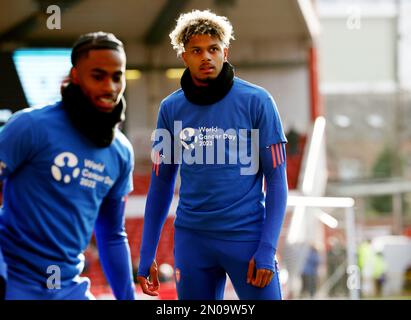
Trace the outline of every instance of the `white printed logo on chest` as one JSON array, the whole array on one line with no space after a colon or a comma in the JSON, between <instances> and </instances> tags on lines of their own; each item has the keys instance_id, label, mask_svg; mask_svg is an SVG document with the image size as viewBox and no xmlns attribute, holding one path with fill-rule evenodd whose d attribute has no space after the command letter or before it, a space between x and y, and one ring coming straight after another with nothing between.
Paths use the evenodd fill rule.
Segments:
<instances>
[{"instance_id":1,"label":"white printed logo on chest","mask_svg":"<svg viewBox=\"0 0 411 320\"><path fill-rule=\"evenodd\" d=\"M76 156L72 153L68 152L64 152L56 156L54 160L54 164L51 168L51 172L53 177L56 181L62 181L67 184L71 182L72 178L76 178L80 175L80 170L77 166L78 164L78 160ZM72 170L66 170L71 169Z\"/></svg>"},{"instance_id":2,"label":"white printed logo on chest","mask_svg":"<svg viewBox=\"0 0 411 320\"><path fill-rule=\"evenodd\" d=\"M98 163L92 160L86 159L85 158L83 168L80 168L80 164L77 156L70 152L63 152L56 156L54 160L54 163L51 168L51 172L53 177L56 181L68 184L79 177L80 177L79 185L93 189L95 189L98 183L102 183L110 187L115 183L109 176L104 174L105 165L102 163Z\"/></svg>"}]
</instances>

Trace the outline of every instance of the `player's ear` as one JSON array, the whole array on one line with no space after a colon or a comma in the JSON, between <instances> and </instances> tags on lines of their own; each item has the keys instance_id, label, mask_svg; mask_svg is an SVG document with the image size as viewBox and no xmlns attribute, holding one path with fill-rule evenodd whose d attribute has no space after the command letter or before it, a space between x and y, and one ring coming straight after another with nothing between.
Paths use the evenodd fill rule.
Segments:
<instances>
[{"instance_id":1,"label":"player's ear","mask_svg":"<svg viewBox=\"0 0 411 320\"><path fill-rule=\"evenodd\" d=\"M224 58L224 62L227 62L228 60L228 51L229 51L227 47L226 46L223 50Z\"/></svg>"},{"instance_id":2,"label":"player's ear","mask_svg":"<svg viewBox=\"0 0 411 320\"><path fill-rule=\"evenodd\" d=\"M79 83L78 78L78 72L76 68L77 67L72 67L70 71L70 82L74 84L78 84Z\"/></svg>"}]
</instances>

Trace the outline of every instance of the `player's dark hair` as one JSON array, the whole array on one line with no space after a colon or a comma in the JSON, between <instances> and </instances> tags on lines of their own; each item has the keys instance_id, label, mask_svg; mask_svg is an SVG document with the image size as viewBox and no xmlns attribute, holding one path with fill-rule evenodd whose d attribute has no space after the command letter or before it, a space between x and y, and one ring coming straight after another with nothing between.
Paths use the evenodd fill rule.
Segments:
<instances>
[{"instance_id":1,"label":"player's dark hair","mask_svg":"<svg viewBox=\"0 0 411 320\"><path fill-rule=\"evenodd\" d=\"M71 54L71 61L73 66L75 66L79 59L84 56L87 55L90 50L109 49L116 50L124 53L124 47L122 42L113 35L115 34L100 31L98 32L94 32L81 35L78 39L74 44Z\"/></svg>"}]
</instances>

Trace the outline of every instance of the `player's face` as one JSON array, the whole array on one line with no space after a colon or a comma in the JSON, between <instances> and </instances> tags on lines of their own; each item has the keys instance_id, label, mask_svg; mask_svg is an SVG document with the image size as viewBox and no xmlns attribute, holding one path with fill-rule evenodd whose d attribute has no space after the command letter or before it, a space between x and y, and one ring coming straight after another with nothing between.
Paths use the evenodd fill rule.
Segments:
<instances>
[{"instance_id":1,"label":"player's face","mask_svg":"<svg viewBox=\"0 0 411 320\"><path fill-rule=\"evenodd\" d=\"M125 75L126 61L125 54L116 50L106 49L101 50L90 50L86 56L80 58L76 65L71 71L71 81L75 84L79 85L83 92L97 109L103 112L111 112L120 101L126 86Z\"/></svg>"},{"instance_id":2,"label":"player's face","mask_svg":"<svg viewBox=\"0 0 411 320\"><path fill-rule=\"evenodd\" d=\"M225 48L222 42L218 38L207 35L196 35L191 37L189 41L185 46L185 52L183 52L182 57L186 67L189 68L194 84L198 86L207 86L209 81L217 78L221 71L224 63L227 61L228 52L228 48Z\"/></svg>"}]
</instances>

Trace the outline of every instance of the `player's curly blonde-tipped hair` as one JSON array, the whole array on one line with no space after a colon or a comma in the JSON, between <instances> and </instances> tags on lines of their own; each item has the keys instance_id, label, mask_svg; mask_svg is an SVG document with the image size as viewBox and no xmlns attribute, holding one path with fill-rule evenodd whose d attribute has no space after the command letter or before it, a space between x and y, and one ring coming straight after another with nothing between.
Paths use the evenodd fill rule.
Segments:
<instances>
[{"instance_id":1,"label":"player's curly blonde-tipped hair","mask_svg":"<svg viewBox=\"0 0 411 320\"><path fill-rule=\"evenodd\" d=\"M193 35L204 35L216 36L219 40L223 42L224 46L228 48L231 39L235 39L233 35L233 27L227 18L223 16L218 16L207 9L203 11L198 10L194 10L188 13L181 14L177 21L176 27L169 35L172 44L178 55L180 55L185 51L184 47Z\"/></svg>"}]
</instances>

